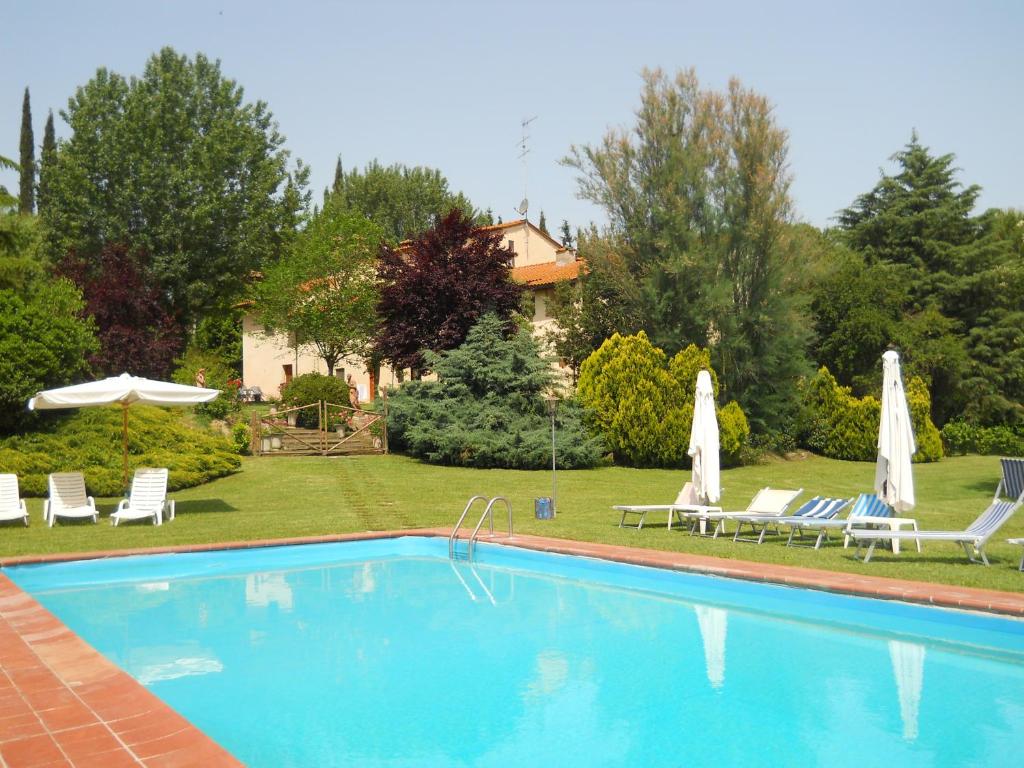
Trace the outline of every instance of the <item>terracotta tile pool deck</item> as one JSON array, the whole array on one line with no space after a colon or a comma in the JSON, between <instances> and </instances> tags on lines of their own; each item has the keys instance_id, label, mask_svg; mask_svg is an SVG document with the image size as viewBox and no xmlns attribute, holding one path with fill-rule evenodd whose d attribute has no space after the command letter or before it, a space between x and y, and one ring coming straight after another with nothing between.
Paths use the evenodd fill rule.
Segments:
<instances>
[{"instance_id":1,"label":"terracotta tile pool deck","mask_svg":"<svg viewBox=\"0 0 1024 768\"><path fill-rule=\"evenodd\" d=\"M6 575L0 574L0 766L8 768L145 766L149 768L216 768L241 765L234 757L76 635L34 599L20 589ZM492 541L534 550L589 557L660 568L953 608L998 613L1024 619L1024 593L1011 593L871 576L525 535L497 536ZM56 555L0 558L0 566L176 552L191 552L415 536L449 536L449 529L417 529L338 535Z\"/></svg>"}]
</instances>

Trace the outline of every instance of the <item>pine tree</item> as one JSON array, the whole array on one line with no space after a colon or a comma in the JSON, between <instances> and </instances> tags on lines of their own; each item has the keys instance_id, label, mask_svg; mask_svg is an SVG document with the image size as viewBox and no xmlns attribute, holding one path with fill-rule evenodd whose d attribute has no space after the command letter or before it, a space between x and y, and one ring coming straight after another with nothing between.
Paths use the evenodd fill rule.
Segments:
<instances>
[{"instance_id":1,"label":"pine tree","mask_svg":"<svg viewBox=\"0 0 1024 768\"><path fill-rule=\"evenodd\" d=\"M57 148L52 110L50 110L45 126L39 166L37 200L37 208L41 213L48 203L49 195L49 175L56 157Z\"/></svg>"},{"instance_id":2,"label":"pine tree","mask_svg":"<svg viewBox=\"0 0 1024 768\"><path fill-rule=\"evenodd\" d=\"M541 209L540 216L538 226L539 229L546 234L548 234L548 230L546 224L546 220L544 212Z\"/></svg>"},{"instance_id":3,"label":"pine tree","mask_svg":"<svg viewBox=\"0 0 1024 768\"><path fill-rule=\"evenodd\" d=\"M574 242L569 223L567 220L563 219L561 226L561 240L564 247L568 248L572 248Z\"/></svg>"},{"instance_id":4,"label":"pine tree","mask_svg":"<svg viewBox=\"0 0 1024 768\"><path fill-rule=\"evenodd\" d=\"M20 138L20 176L19 213L30 214L35 211L35 166L34 143L29 90L26 86L23 99L21 133Z\"/></svg>"}]
</instances>

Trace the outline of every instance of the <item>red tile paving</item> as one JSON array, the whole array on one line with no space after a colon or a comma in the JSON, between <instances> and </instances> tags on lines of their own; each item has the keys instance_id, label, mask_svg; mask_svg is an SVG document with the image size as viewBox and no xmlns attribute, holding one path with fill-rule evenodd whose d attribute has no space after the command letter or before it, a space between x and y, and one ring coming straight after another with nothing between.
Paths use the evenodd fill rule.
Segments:
<instances>
[{"instance_id":1,"label":"red tile paving","mask_svg":"<svg viewBox=\"0 0 1024 768\"><path fill-rule=\"evenodd\" d=\"M87 644L5 576L0 573L0 768L27 768L144 766L148 768L217 768L242 765L234 757ZM532 550L588 557L659 568L816 589L826 591L1024 617L1024 593L1003 592L662 551L523 535L508 538L497 535L492 541ZM0 559L0 566L175 552L190 552L415 536L448 536L449 529L417 529L281 539Z\"/></svg>"}]
</instances>

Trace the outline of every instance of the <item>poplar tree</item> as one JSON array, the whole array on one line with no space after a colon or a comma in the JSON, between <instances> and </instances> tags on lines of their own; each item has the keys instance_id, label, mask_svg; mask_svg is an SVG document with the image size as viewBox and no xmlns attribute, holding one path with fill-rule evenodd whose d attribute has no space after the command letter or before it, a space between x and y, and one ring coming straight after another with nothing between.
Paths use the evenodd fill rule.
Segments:
<instances>
[{"instance_id":1,"label":"poplar tree","mask_svg":"<svg viewBox=\"0 0 1024 768\"><path fill-rule=\"evenodd\" d=\"M35 210L35 155L29 90L27 86L24 92L20 138L20 163L19 212L23 214L32 214Z\"/></svg>"},{"instance_id":2,"label":"poplar tree","mask_svg":"<svg viewBox=\"0 0 1024 768\"><path fill-rule=\"evenodd\" d=\"M737 399L757 426L782 427L796 405L795 381L809 368L806 353L808 335L802 295L792 278L801 254L786 242L792 216L787 135L775 122L771 103L733 79L725 93L702 89L692 69L670 78L660 70L644 72L642 99L632 130L612 129L597 146L574 146L563 163L579 171L577 194L606 210L611 235L622 244L621 258L636 289L623 294L639 296L644 326L653 342L672 354L690 343L709 348L726 396Z\"/></svg>"}]
</instances>

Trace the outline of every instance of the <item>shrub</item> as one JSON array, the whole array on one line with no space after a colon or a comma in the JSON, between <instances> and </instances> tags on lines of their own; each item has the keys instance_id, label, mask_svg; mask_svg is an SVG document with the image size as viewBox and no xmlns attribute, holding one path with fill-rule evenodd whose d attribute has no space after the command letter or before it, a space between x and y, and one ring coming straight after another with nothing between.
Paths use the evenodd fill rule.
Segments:
<instances>
[{"instance_id":1,"label":"shrub","mask_svg":"<svg viewBox=\"0 0 1024 768\"><path fill-rule=\"evenodd\" d=\"M252 431L250 426L243 422L239 422L232 425L231 430L231 442L236 453L240 455L249 455L251 452L251 445Z\"/></svg>"},{"instance_id":2,"label":"shrub","mask_svg":"<svg viewBox=\"0 0 1024 768\"><path fill-rule=\"evenodd\" d=\"M947 423L941 430L941 437L947 452L951 454L977 453L983 455L1024 456L1024 431L1021 427L1013 428L1008 426L980 427L961 420L955 420Z\"/></svg>"},{"instance_id":3,"label":"shrub","mask_svg":"<svg viewBox=\"0 0 1024 768\"><path fill-rule=\"evenodd\" d=\"M213 401L194 406L196 412L213 419L224 419L241 408L237 395L239 384L233 369L214 352L204 351L192 345L183 356L175 361L178 366L172 377L175 382L188 385L195 385L196 374L200 369L204 369L206 387L221 390L221 394Z\"/></svg>"},{"instance_id":4,"label":"shrub","mask_svg":"<svg viewBox=\"0 0 1024 768\"><path fill-rule=\"evenodd\" d=\"M877 445L881 408L879 399L870 395L860 398L853 397L850 388L839 385L826 367L822 367L812 379L803 385L803 401L799 437L802 444L816 453L833 458L857 461L874 461L877 455ZM926 385L919 377L911 377L905 390L913 424L917 448L913 461L917 463L938 461L944 453L938 431L930 417L930 399Z\"/></svg>"},{"instance_id":5,"label":"shrub","mask_svg":"<svg viewBox=\"0 0 1024 768\"><path fill-rule=\"evenodd\" d=\"M47 492L47 475L52 472L83 471L89 492L98 496L118 496L125 490L122 485L122 431L120 407L84 409L72 412L52 423L44 430L0 440L0 472L18 473L20 487L26 496L44 496ZM169 489L174 490L191 487L237 471L241 463L228 441L207 431L194 428L187 423L187 414L180 409L163 409L150 406L133 406L129 413L129 468L148 466L169 468Z\"/></svg>"},{"instance_id":6,"label":"shrub","mask_svg":"<svg viewBox=\"0 0 1024 768\"><path fill-rule=\"evenodd\" d=\"M98 348L91 319L84 321L78 317L84 306L78 289L65 279L39 285L27 294L10 290L0 290L0 434L9 433L43 421L35 414L27 410L27 400L38 391L92 378L85 359Z\"/></svg>"},{"instance_id":7,"label":"shrub","mask_svg":"<svg viewBox=\"0 0 1024 768\"><path fill-rule=\"evenodd\" d=\"M347 407L349 403L349 390L347 384L338 377L313 372L293 378L281 391L281 401L284 408L301 407L322 401ZM319 428L319 413L313 409L304 409L296 413L298 426L313 429ZM334 424L328 424L327 429L333 428Z\"/></svg>"},{"instance_id":8,"label":"shrub","mask_svg":"<svg viewBox=\"0 0 1024 768\"><path fill-rule=\"evenodd\" d=\"M388 427L389 447L433 463L486 468L540 469L551 465L550 422L542 396L554 385L551 367L539 355L539 346L528 330L521 329L509 339L505 339L505 323L491 313L472 326L462 346L441 354L427 353L428 366L437 373L437 381L412 381L390 395ZM572 469L593 466L599 461L604 446L586 432L580 408L573 400L560 403L557 415L556 445L559 466Z\"/></svg>"},{"instance_id":9,"label":"shrub","mask_svg":"<svg viewBox=\"0 0 1024 768\"><path fill-rule=\"evenodd\" d=\"M634 336L613 335L581 365L578 389L578 396L595 428L600 432L618 463L636 466L657 466L670 467L689 466L690 459L687 453L693 412L693 396L698 372L705 367L710 373L717 393L717 377L710 365L710 353L691 345L669 360L664 352L651 343L643 331ZM741 461L750 431L746 418L738 404L732 403L718 410L722 465L736 464Z\"/></svg>"}]
</instances>

